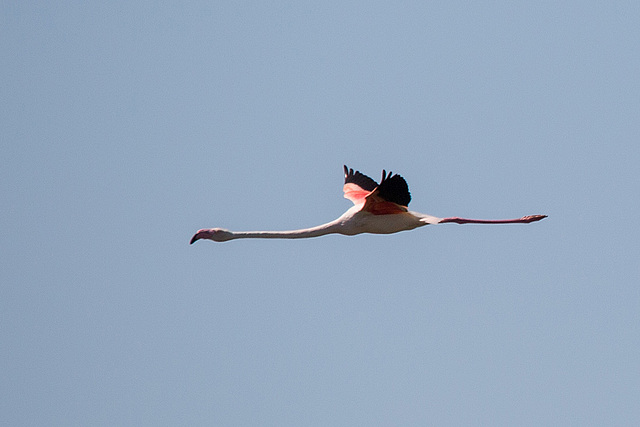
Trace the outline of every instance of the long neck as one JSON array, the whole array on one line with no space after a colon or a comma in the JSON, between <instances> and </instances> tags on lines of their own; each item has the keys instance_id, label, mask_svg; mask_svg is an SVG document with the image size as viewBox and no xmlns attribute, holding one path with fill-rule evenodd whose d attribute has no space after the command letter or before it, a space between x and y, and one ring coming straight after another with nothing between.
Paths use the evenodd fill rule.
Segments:
<instances>
[{"instance_id":1,"label":"long neck","mask_svg":"<svg viewBox=\"0 0 640 427\"><path fill-rule=\"evenodd\" d=\"M338 221L332 221L332 222L305 229L282 231L247 231L231 232L230 240L232 239L249 238L260 238L287 239L308 238L321 236L334 233L339 233L340 225Z\"/></svg>"}]
</instances>

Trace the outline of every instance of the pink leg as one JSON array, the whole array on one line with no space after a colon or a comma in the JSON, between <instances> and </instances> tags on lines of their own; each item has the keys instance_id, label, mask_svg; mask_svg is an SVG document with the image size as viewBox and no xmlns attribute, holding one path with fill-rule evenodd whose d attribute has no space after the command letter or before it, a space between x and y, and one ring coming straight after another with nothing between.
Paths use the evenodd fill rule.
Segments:
<instances>
[{"instance_id":1,"label":"pink leg","mask_svg":"<svg viewBox=\"0 0 640 427\"><path fill-rule=\"evenodd\" d=\"M455 217L446 218L442 219L439 223L450 223L465 224L469 223L482 224L494 224L517 223L529 223L533 222L538 221L547 217L547 215L532 215L516 219L496 220L488 220L470 219Z\"/></svg>"}]
</instances>

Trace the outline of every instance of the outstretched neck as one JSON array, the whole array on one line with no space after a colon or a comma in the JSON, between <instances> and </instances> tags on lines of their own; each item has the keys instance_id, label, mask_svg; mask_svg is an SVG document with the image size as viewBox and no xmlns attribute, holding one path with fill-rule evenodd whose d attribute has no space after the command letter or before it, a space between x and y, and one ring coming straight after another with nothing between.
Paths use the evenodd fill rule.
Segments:
<instances>
[{"instance_id":1,"label":"outstretched neck","mask_svg":"<svg viewBox=\"0 0 640 427\"><path fill-rule=\"evenodd\" d=\"M340 233L340 224L336 221L309 228L296 230L276 231L247 231L229 232L228 240L247 238L278 239L286 239L309 238L321 236L334 233Z\"/></svg>"}]
</instances>

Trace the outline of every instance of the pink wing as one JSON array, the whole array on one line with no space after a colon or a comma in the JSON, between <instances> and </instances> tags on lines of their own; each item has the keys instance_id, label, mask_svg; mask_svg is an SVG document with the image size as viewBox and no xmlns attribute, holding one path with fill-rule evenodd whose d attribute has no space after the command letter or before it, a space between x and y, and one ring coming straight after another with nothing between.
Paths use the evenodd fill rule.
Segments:
<instances>
[{"instance_id":1,"label":"pink wing","mask_svg":"<svg viewBox=\"0 0 640 427\"><path fill-rule=\"evenodd\" d=\"M355 204L364 204L362 210L378 215L396 214L406 212L411 198L406 182L400 175L387 174L384 170L380 184L367 176L344 166L345 177L344 192L344 197L350 200Z\"/></svg>"},{"instance_id":2,"label":"pink wing","mask_svg":"<svg viewBox=\"0 0 640 427\"><path fill-rule=\"evenodd\" d=\"M345 178L345 183L343 189L344 193L344 197L350 200L356 205L364 203L366 196L376 189L378 185L374 180L359 172L348 168L345 164L344 168Z\"/></svg>"}]
</instances>

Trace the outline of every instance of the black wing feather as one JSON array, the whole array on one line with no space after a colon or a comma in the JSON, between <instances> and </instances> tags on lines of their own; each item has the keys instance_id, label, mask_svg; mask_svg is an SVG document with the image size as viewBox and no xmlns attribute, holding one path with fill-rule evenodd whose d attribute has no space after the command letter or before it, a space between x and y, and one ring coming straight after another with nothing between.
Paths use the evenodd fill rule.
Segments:
<instances>
[{"instance_id":1,"label":"black wing feather","mask_svg":"<svg viewBox=\"0 0 640 427\"><path fill-rule=\"evenodd\" d=\"M345 178L345 184L350 183L356 184L366 191L373 191L378 185L374 180L358 171L354 171L353 169L349 169L345 164L344 168Z\"/></svg>"},{"instance_id":2,"label":"black wing feather","mask_svg":"<svg viewBox=\"0 0 640 427\"><path fill-rule=\"evenodd\" d=\"M408 206L411 200L411 196L405 179L401 176L396 174L392 176L390 172L385 178L383 171L383 179L378 186L378 195L384 199L402 206Z\"/></svg>"}]
</instances>

